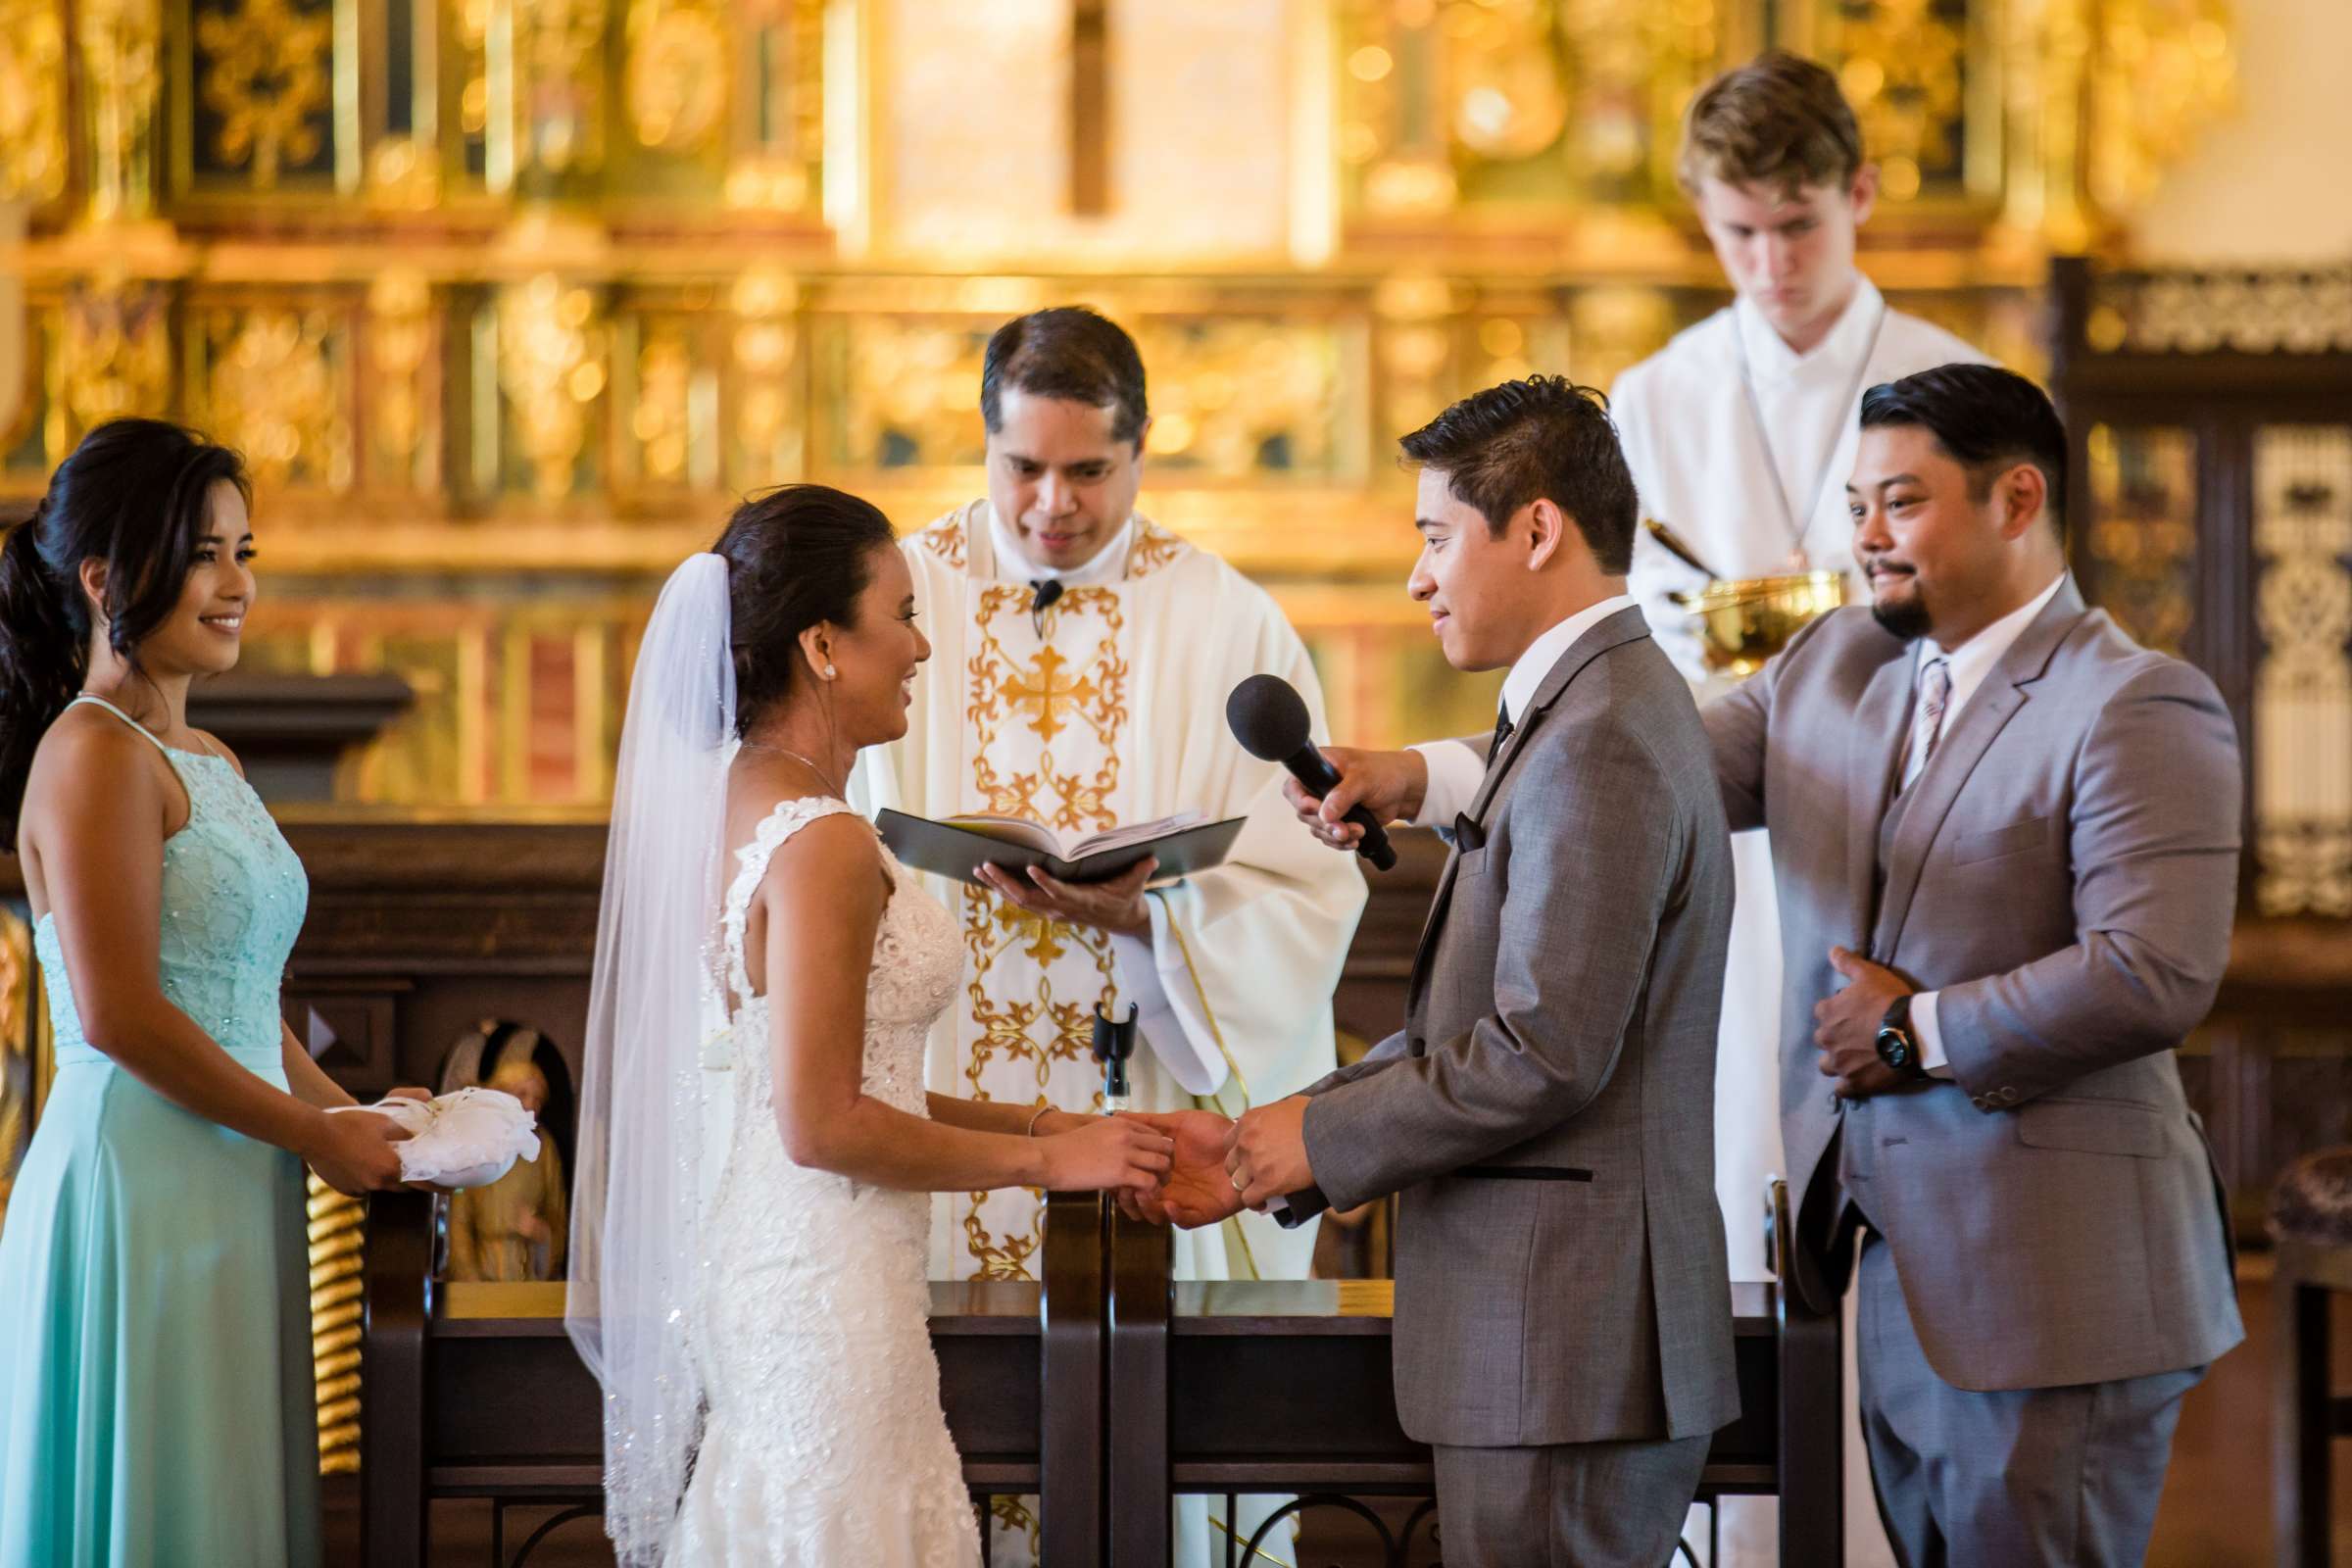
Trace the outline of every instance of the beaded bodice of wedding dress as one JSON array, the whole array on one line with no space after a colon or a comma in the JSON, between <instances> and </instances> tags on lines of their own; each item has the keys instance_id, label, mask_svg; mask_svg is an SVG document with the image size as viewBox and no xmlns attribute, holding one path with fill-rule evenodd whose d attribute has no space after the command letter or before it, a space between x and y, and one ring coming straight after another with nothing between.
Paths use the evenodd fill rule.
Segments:
<instances>
[{"instance_id":1,"label":"beaded bodice of wedding dress","mask_svg":"<svg viewBox=\"0 0 2352 1568\"><path fill-rule=\"evenodd\" d=\"M777 848L813 820L852 809L838 800L781 802L741 850L723 906L721 945L732 999L733 1134L705 1224L700 1301L692 1327L710 1410L668 1560L679 1568L730 1565L815 1568L966 1568L981 1561L974 1514L940 1404L938 1364L928 1336L928 1194L869 1187L831 1172L795 1165L785 1154L773 1110L767 1001L752 994L743 956L749 903ZM926 1116L922 1050L932 1022L952 1002L962 962L956 919L881 850L892 885L867 976L863 1093L909 1115Z\"/></svg>"}]
</instances>

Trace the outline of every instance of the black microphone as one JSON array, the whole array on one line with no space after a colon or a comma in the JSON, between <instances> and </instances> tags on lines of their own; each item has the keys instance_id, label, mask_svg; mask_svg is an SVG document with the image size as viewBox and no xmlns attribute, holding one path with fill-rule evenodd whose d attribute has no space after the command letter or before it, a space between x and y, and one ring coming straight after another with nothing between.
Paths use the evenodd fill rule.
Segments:
<instances>
[{"instance_id":1,"label":"black microphone","mask_svg":"<svg viewBox=\"0 0 2352 1568\"><path fill-rule=\"evenodd\" d=\"M1032 582L1033 600L1031 609L1033 627L1039 640L1043 640L1043 613L1062 596L1063 584L1059 578L1050 578Z\"/></svg>"},{"instance_id":2,"label":"black microphone","mask_svg":"<svg viewBox=\"0 0 2352 1568\"><path fill-rule=\"evenodd\" d=\"M1285 680L1262 672L1246 677L1230 694L1226 710L1229 728L1245 750L1259 759L1278 762L1315 796L1326 796L1340 783L1340 775L1311 742L1311 720L1302 699ZM1360 805L1348 812L1346 819L1364 830L1355 850L1379 870L1392 870L1397 858L1382 824Z\"/></svg>"}]
</instances>

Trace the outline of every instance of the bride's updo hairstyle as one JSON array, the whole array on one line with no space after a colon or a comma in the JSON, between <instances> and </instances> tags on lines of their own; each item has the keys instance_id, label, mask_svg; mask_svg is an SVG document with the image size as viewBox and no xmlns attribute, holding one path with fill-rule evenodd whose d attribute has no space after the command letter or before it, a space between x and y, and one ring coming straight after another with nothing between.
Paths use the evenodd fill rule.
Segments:
<instances>
[{"instance_id":1,"label":"bride's updo hairstyle","mask_svg":"<svg viewBox=\"0 0 2352 1568\"><path fill-rule=\"evenodd\" d=\"M103 607L111 649L136 671L138 645L166 623L175 611L208 520L212 486L227 479L251 500L250 485L239 455L172 423L145 418L121 418L94 427L56 470L32 516L11 528L0 548L0 841L13 848L32 758L43 734L78 692L85 677L92 623L91 607L78 578L82 563L95 557L107 565Z\"/></svg>"},{"instance_id":2,"label":"bride's updo hairstyle","mask_svg":"<svg viewBox=\"0 0 2352 1568\"><path fill-rule=\"evenodd\" d=\"M712 550L727 562L738 735L746 734L769 706L786 698L797 683L814 678L798 641L804 630L827 621L846 628L856 624L858 600L872 580L875 552L895 545L895 532L885 515L868 501L818 484L792 484L748 500L735 511Z\"/></svg>"}]
</instances>

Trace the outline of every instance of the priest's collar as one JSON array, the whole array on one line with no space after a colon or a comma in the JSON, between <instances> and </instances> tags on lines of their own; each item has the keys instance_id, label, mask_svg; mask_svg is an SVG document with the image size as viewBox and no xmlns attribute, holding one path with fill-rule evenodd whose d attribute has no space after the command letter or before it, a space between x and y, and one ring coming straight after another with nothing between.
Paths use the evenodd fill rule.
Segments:
<instances>
[{"instance_id":1,"label":"priest's collar","mask_svg":"<svg viewBox=\"0 0 2352 1568\"><path fill-rule=\"evenodd\" d=\"M1093 558L1072 568L1054 568L1034 564L1023 554L1010 528L1000 519L989 502L984 499L972 503L975 510L986 514L995 578L1035 582L1054 578L1069 588L1100 586L1123 579L1136 531L1136 520L1132 514Z\"/></svg>"},{"instance_id":2,"label":"priest's collar","mask_svg":"<svg viewBox=\"0 0 2352 1568\"><path fill-rule=\"evenodd\" d=\"M1869 277L1858 274L1854 292L1828 334L1811 352L1799 357L1744 296L1734 304L1735 328L1741 334L1749 365L1760 382L1826 373L1836 376L1851 374L1874 345L1886 301Z\"/></svg>"}]
</instances>

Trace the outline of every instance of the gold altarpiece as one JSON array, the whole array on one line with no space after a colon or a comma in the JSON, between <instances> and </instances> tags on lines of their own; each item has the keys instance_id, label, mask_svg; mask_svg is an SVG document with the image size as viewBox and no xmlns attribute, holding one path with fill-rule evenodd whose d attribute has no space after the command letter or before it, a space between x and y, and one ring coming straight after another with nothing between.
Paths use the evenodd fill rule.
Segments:
<instances>
[{"instance_id":1,"label":"gold altarpiece","mask_svg":"<svg viewBox=\"0 0 2352 1568\"><path fill-rule=\"evenodd\" d=\"M1011 312L1072 297L1102 305L1137 330L1153 377L1149 507L1271 586L1316 649L1341 730L1370 740L1487 704L1446 680L1399 585L1412 549L1392 439L1462 391L1535 368L1600 382L1722 300L1719 280L1671 177L1677 117L1698 82L1770 41L1805 48L1837 66L1886 173L1868 265L1896 299L2025 366L2040 363L2035 292L2047 253L2095 245L2230 87L2231 52L2220 0L1319 0L1171 7L1091 0L0 0L0 209L27 230L0 270L0 496L29 497L84 428L121 411L173 414L243 447L257 470L268 603L248 643L253 667L400 671L421 695L415 713L348 768L350 800L427 808L599 804L634 633L662 571L713 535L734 495L784 479L816 478L872 495L905 527L980 489L976 375L986 331Z\"/></svg>"}]
</instances>

